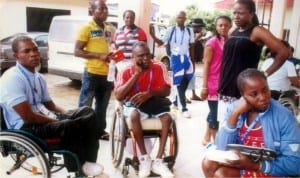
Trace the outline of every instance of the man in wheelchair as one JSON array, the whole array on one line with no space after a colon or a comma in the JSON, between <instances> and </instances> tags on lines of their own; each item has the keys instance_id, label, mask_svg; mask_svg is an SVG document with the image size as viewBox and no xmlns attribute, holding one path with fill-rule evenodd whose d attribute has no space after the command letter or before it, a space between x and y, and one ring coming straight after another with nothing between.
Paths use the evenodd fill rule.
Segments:
<instances>
[{"instance_id":1,"label":"man in wheelchair","mask_svg":"<svg viewBox=\"0 0 300 178\"><path fill-rule=\"evenodd\" d=\"M153 172L162 176L163 177L172 177L174 176L167 166L163 162L162 158L169 130L172 120L169 107L171 103L169 101L166 97L170 94L170 83L167 71L163 64L152 60L149 48L145 42L137 42L134 46L132 50L133 57L132 64L122 71L119 71L115 85L115 98L123 103L124 114L130 117L132 125L132 130L141 153L139 157L139 177L147 177L150 173L151 167ZM159 118L162 124L161 137L158 152L153 164L148 152L146 152L141 124L141 119L150 118Z\"/></svg>"},{"instance_id":2,"label":"man in wheelchair","mask_svg":"<svg viewBox=\"0 0 300 178\"><path fill-rule=\"evenodd\" d=\"M47 88L46 81L42 75L34 70L40 63L40 54L36 44L31 38L24 36L20 36L13 41L12 48L17 61L15 66L6 71L0 79L0 104L2 108L5 122L7 129L20 129L32 133L33 135L43 139L50 138L61 138L59 145L63 149L70 150L77 155L82 166L82 172L88 176L95 176L101 174L103 170L102 166L96 163L99 143L96 137L95 118L95 113L91 108L87 107L66 111L54 103L49 95ZM66 166L69 171L74 171L74 161L65 157L65 162Z\"/></svg>"}]
</instances>

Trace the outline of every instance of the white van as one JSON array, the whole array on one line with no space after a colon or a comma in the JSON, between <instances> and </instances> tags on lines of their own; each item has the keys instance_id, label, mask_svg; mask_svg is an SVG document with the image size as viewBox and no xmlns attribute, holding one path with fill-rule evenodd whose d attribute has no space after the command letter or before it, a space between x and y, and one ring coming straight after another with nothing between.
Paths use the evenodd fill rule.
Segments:
<instances>
[{"instance_id":1,"label":"white van","mask_svg":"<svg viewBox=\"0 0 300 178\"><path fill-rule=\"evenodd\" d=\"M84 58L74 57L74 52L75 44L77 33L81 26L87 23L93 17L89 16L72 16L57 16L53 17L49 30L49 37L48 39L49 51L48 72L54 74L70 78L71 80L78 81L82 79L82 75L84 68ZM117 18L109 16L107 21L117 26Z\"/></svg>"}]
</instances>

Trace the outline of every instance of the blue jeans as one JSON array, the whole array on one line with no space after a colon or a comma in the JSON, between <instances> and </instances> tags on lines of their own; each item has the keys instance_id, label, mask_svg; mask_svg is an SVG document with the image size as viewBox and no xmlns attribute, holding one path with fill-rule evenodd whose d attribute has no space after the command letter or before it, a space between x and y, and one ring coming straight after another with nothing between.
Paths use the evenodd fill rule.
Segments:
<instances>
[{"instance_id":1,"label":"blue jeans","mask_svg":"<svg viewBox=\"0 0 300 178\"><path fill-rule=\"evenodd\" d=\"M81 89L79 99L79 107L84 106L90 106L91 108L93 101L94 96L95 98L95 102L96 124L98 133L98 137L99 137L103 134L106 127L106 114L107 108L110 98L113 87L113 82L108 82L107 80L107 76L98 75L89 73L85 70L84 70Z\"/></svg>"},{"instance_id":2,"label":"blue jeans","mask_svg":"<svg viewBox=\"0 0 300 178\"><path fill-rule=\"evenodd\" d=\"M209 110L210 110L207 117L207 121L210 129L218 130L219 124L218 120L217 122L218 105L218 101L216 101L208 100L208 102Z\"/></svg>"}]
</instances>

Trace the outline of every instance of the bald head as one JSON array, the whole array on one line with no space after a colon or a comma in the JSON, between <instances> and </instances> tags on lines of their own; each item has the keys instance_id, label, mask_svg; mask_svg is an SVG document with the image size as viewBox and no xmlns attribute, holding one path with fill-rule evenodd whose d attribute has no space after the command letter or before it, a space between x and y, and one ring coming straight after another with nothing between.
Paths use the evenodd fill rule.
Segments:
<instances>
[{"instance_id":1,"label":"bald head","mask_svg":"<svg viewBox=\"0 0 300 178\"><path fill-rule=\"evenodd\" d=\"M186 13L183 11L179 11L176 16L176 21L178 26L183 27L186 20Z\"/></svg>"},{"instance_id":2,"label":"bald head","mask_svg":"<svg viewBox=\"0 0 300 178\"><path fill-rule=\"evenodd\" d=\"M134 45L132 50L133 62L135 65L141 68L142 68L142 70L148 69L150 65L151 57L150 51L148 46L147 43L143 42L144 41L139 41Z\"/></svg>"},{"instance_id":3,"label":"bald head","mask_svg":"<svg viewBox=\"0 0 300 178\"><path fill-rule=\"evenodd\" d=\"M106 21L108 14L108 8L106 4L105 5L105 1L101 0L96 0L91 2L90 10L90 14L94 17L95 20L99 22L103 22Z\"/></svg>"}]
</instances>

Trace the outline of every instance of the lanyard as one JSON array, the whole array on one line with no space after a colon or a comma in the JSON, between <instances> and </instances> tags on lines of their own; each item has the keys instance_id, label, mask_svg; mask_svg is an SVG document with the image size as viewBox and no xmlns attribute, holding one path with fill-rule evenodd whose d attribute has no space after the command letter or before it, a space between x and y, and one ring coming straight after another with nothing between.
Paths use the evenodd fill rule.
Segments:
<instances>
[{"instance_id":1,"label":"lanyard","mask_svg":"<svg viewBox=\"0 0 300 178\"><path fill-rule=\"evenodd\" d=\"M248 135L249 135L250 132L254 127L259 120L260 116L259 118L259 114L255 119L250 125L247 129L245 133L241 138L239 141L240 144L244 144L243 143ZM239 134L240 136L240 133Z\"/></svg>"},{"instance_id":2,"label":"lanyard","mask_svg":"<svg viewBox=\"0 0 300 178\"><path fill-rule=\"evenodd\" d=\"M35 77L34 75L34 83L33 81L34 87L32 85L29 77L21 66L17 65L17 67L25 77L28 82L31 89L31 92L33 100L33 105L37 107L36 108L38 111L36 98L35 95L36 97L35 93L38 94L38 92L36 88ZM42 97L43 95L43 90L41 82L39 78L38 79L41 89Z\"/></svg>"},{"instance_id":3,"label":"lanyard","mask_svg":"<svg viewBox=\"0 0 300 178\"><path fill-rule=\"evenodd\" d=\"M151 88L152 74L152 69L150 69L150 73L148 87L147 85L147 90L149 93ZM138 84L137 85L137 81L135 84L135 88L137 92L140 92L140 88Z\"/></svg>"},{"instance_id":4,"label":"lanyard","mask_svg":"<svg viewBox=\"0 0 300 178\"><path fill-rule=\"evenodd\" d=\"M182 33L181 38L180 46L181 45L183 44L183 42L185 32L185 28L184 28L181 33ZM177 28L175 28L175 39L174 40L176 45L176 40L177 42L176 37Z\"/></svg>"}]
</instances>

